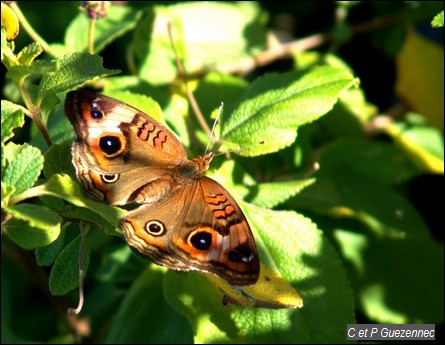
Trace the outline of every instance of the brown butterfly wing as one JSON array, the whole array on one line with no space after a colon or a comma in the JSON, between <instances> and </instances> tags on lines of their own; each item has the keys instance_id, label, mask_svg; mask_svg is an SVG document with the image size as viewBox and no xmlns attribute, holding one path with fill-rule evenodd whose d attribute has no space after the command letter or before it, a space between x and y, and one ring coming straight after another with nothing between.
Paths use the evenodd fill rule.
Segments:
<instances>
[{"instance_id":1,"label":"brown butterfly wing","mask_svg":"<svg viewBox=\"0 0 445 345\"><path fill-rule=\"evenodd\" d=\"M256 246L249 226L239 206L226 190L216 182L200 174L207 169L212 154L189 161L180 142L170 131L148 115L122 102L96 93L74 91L67 94L65 111L76 132L76 138L73 147L73 160L78 178L87 193L97 199L113 204L126 204L134 201L143 204L122 218L120 224L128 243L142 253L150 256L154 262L176 270L194 269L216 274L233 285L248 285L256 282L259 275L259 261Z\"/></svg>"},{"instance_id":2,"label":"brown butterfly wing","mask_svg":"<svg viewBox=\"0 0 445 345\"><path fill-rule=\"evenodd\" d=\"M233 285L251 285L258 280L260 267L258 254L255 242L248 223L241 209L235 200L224 187L215 181L203 175L190 195L190 208L184 219L184 223L191 228L191 232L185 227L178 231L172 231L170 245L172 250L183 260L187 260L193 268L216 274Z\"/></svg>"},{"instance_id":3,"label":"brown butterfly wing","mask_svg":"<svg viewBox=\"0 0 445 345\"><path fill-rule=\"evenodd\" d=\"M65 112L75 130L76 136L73 146L73 159L78 178L87 193L99 200L118 205L126 204L134 201L139 202L145 202L138 194L145 193L144 197L150 200L155 200L160 196L158 192L168 193L174 182L163 176L168 176L170 171L187 160L186 152L177 138L165 127L145 113L133 107L109 97L92 92L72 91L67 94L65 105Z\"/></svg>"},{"instance_id":4,"label":"brown butterfly wing","mask_svg":"<svg viewBox=\"0 0 445 345\"><path fill-rule=\"evenodd\" d=\"M248 285L253 284L257 281L259 274L259 259L254 239L246 219L237 203L224 188L215 181L204 176L199 179L184 179L181 188L171 195L153 204L143 205L127 214L122 220L121 225L127 239L128 243L144 254L151 256L154 261L172 269L186 270L191 269L214 273L233 285ZM176 258L175 262L171 264L171 258ZM180 267L177 263L184 263Z\"/></svg>"},{"instance_id":5,"label":"brown butterfly wing","mask_svg":"<svg viewBox=\"0 0 445 345\"><path fill-rule=\"evenodd\" d=\"M142 254L147 255L157 264L165 266L171 269L178 270L188 271L190 268L187 262L180 261L169 251L169 242L171 237L171 233L180 227L178 214L186 205L186 195L182 192L182 188L178 188L175 192L170 193L154 203L146 203L129 212L120 221L120 226L129 245L137 250Z\"/></svg>"}]
</instances>

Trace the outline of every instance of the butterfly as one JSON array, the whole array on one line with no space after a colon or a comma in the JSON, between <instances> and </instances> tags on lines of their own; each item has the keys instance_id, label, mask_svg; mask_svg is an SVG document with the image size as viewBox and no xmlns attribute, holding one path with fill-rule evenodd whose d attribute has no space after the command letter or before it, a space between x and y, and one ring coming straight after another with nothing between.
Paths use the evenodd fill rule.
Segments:
<instances>
[{"instance_id":1,"label":"butterfly","mask_svg":"<svg viewBox=\"0 0 445 345\"><path fill-rule=\"evenodd\" d=\"M120 221L120 227L129 245L142 254L147 255L156 263L170 269L183 271L194 270L215 274L232 285L252 285L258 280L260 268L258 252L250 227L239 205L224 187L214 180L204 175L214 155L210 153L190 160L183 146L172 132L149 115L123 102L95 92L83 91L71 91L66 95L65 112L75 131L75 138L72 148L73 161L77 177L86 193L95 199L114 205L138 204L136 208L128 212Z\"/></svg>"}]
</instances>

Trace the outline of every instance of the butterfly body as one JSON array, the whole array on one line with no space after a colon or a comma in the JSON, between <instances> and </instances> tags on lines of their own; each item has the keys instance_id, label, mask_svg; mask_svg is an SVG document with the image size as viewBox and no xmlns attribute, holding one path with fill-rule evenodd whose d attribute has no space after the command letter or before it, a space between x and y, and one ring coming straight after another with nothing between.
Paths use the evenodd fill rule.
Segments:
<instances>
[{"instance_id":1,"label":"butterfly body","mask_svg":"<svg viewBox=\"0 0 445 345\"><path fill-rule=\"evenodd\" d=\"M65 112L74 128L76 136L72 150L77 177L86 192L95 199L115 205L140 204L119 221L128 244L143 254L150 256L155 263L177 270L188 270L192 269L215 274L233 285L250 285L257 281L259 274L259 259L254 239L244 214L234 199L223 186L203 174L213 158L212 153L189 160L182 145L172 132L147 114L125 103L94 92L74 91L67 93Z\"/></svg>"}]
</instances>

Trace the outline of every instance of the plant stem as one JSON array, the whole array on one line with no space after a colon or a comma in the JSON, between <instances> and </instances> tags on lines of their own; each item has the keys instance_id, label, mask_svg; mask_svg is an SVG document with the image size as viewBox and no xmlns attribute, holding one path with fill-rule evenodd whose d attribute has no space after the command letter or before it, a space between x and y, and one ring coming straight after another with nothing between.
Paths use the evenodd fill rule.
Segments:
<instances>
[{"instance_id":1,"label":"plant stem","mask_svg":"<svg viewBox=\"0 0 445 345\"><path fill-rule=\"evenodd\" d=\"M333 37L331 33L320 33L300 39L276 46L264 51L253 57L246 58L231 64L220 65L212 69L224 74L228 74L237 73L243 75L247 74L254 69L258 67L267 65L274 61L298 52L315 48L332 41ZM387 17L378 17L362 23L351 26L352 35L356 35L385 27L398 22L402 19L401 14L397 13ZM188 76L197 78L209 72L209 69L203 69Z\"/></svg>"},{"instance_id":2,"label":"plant stem","mask_svg":"<svg viewBox=\"0 0 445 345\"><path fill-rule=\"evenodd\" d=\"M49 148L52 144L52 142L46 128L41 119L40 114L40 105L35 105L31 99L27 90L24 84L24 79L21 79L18 83L17 87L27 108L29 112L27 114L36 124L45 141Z\"/></svg>"},{"instance_id":3,"label":"plant stem","mask_svg":"<svg viewBox=\"0 0 445 345\"><path fill-rule=\"evenodd\" d=\"M88 47L88 50L90 54L94 54L94 32L96 20L95 18L91 18L90 20L89 27Z\"/></svg>"},{"instance_id":4,"label":"plant stem","mask_svg":"<svg viewBox=\"0 0 445 345\"><path fill-rule=\"evenodd\" d=\"M52 144L52 142L50 137L44 124L43 123L39 114L37 114L33 116L33 119L43 137L43 138L48 146L49 148Z\"/></svg>"},{"instance_id":5,"label":"plant stem","mask_svg":"<svg viewBox=\"0 0 445 345\"><path fill-rule=\"evenodd\" d=\"M49 46L43 38L35 31L27 20L25 16L24 16L16 2L10 2L9 5L15 12L22 26L28 34L34 41L39 43L42 48L47 54L52 55L51 50Z\"/></svg>"}]
</instances>

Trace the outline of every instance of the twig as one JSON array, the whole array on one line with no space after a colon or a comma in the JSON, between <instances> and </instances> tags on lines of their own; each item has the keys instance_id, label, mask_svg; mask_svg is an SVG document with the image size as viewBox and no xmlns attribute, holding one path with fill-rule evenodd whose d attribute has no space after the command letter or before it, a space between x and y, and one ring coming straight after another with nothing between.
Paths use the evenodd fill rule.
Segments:
<instances>
[{"instance_id":1,"label":"twig","mask_svg":"<svg viewBox=\"0 0 445 345\"><path fill-rule=\"evenodd\" d=\"M28 34L33 40L34 41L39 43L42 48L47 54L52 55L51 50L49 46L46 42L32 27L27 20L25 16L24 16L16 2L13 1L9 3L9 6L13 9L17 16L22 26Z\"/></svg>"},{"instance_id":2,"label":"twig","mask_svg":"<svg viewBox=\"0 0 445 345\"><path fill-rule=\"evenodd\" d=\"M79 226L80 227L81 237L81 241L79 251L79 300L78 305L75 309L73 308L68 308L68 314L72 315L76 315L79 314L83 307L84 299L84 290L83 286L84 280L84 269L83 256L85 247L86 235L86 230L84 229L83 222L81 222Z\"/></svg>"},{"instance_id":3,"label":"twig","mask_svg":"<svg viewBox=\"0 0 445 345\"><path fill-rule=\"evenodd\" d=\"M244 75L256 68L267 65L274 61L292 54L296 52L304 51L315 48L332 41L333 37L332 33L319 33L274 47L259 54L253 57L249 57L232 64L220 65L215 67L203 69L189 76L190 77L198 77L204 75L210 71L215 70L221 73L226 74L236 73ZM352 26L351 30L353 35L357 35L363 33L382 28L402 20L402 16L398 13L384 18L378 17L366 22L358 24Z\"/></svg>"}]
</instances>

